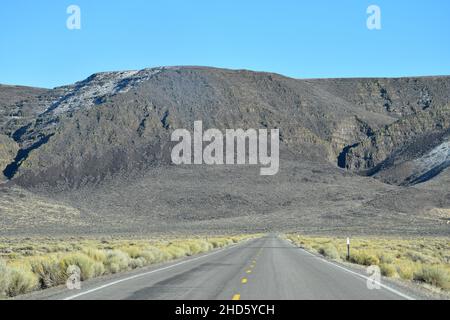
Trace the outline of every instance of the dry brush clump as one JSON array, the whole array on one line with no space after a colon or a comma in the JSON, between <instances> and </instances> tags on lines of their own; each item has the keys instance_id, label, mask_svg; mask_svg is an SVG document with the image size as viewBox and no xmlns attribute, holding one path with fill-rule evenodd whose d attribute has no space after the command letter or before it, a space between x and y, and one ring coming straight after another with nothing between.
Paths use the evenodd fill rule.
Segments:
<instances>
[{"instance_id":1,"label":"dry brush clump","mask_svg":"<svg viewBox=\"0 0 450 320\"><path fill-rule=\"evenodd\" d=\"M41 256L33 257L29 259L25 259L16 261L16 263L21 263L25 264L29 262L32 272L38 276L40 288L44 289L63 284L66 279L65 271L60 268L59 260L57 256L53 255L48 256Z\"/></svg>"},{"instance_id":2,"label":"dry brush clump","mask_svg":"<svg viewBox=\"0 0 450 320\"><path fill-rule=\"evenodd\" d=\"M382 275L390 277L413 281L430 285L443 290L450 290L450 241L446 238L417 238L413 239L379 238L356 238L351 240L351 249L350 262L355 264L367 266L374 265L379 265ZM317 253L334 260L343 261L347 258L346 238L315 237L303 236L292 234L286 236L288 240L301 247L309 251Z\"/></svg>"},{"instance_id":3,"label":"dry brush clump","mask_svg":"<svg viewBox=\"0 0 450 320\"><path fill-rule=\"evenodd\" d=\"M124 240L120 239L102 240L67 240L63 241L47 240L36 240L30 239L14 241L10 240L0 243L0 297L12 297L40 289L44 289L65 284L71 273L71 267L76 266L80 271L80 279L84 281L92 278L108 274L113 274L146 266L207 252L214 249L224 247L245 240L256 237L256 234L251 236L216 237L206 238L179 238L163 240Z\"/></svg>"},{"instance_id":4,"label":"dry brush clump","mask_svg":"<svg viewBox=\"0 0 450 320\"><path fill-rule=\"evenodd\" d=\"M6 261L0 260L0 298L6 296L7 289L9 288L10 279L9 276L9 272L5 262Z\"/></svg>"},{"instance_id":5,"label":"dry brush clump","mask_svg":"<svg viewBox=\"0 0 450 320\"><path fill-rule=\"evenodd\" d=\"M5 261L0 260L0 298L11 296L15 296L21 294L27 293L34 290L38 287L38 277L32 272L30 268L19 264L12 266L7 265Z\"/></svg>"},{"instance_id":6,"label":"dry brush clump","mask_svg":"<svg viewBox=\"0 0 450 320\"><path fill-rule=\"evenodd\" d=\"M339 253L335 246L331 244L327 244L327 245L319 247L318 249L318 253L322 254L322 255L331 259L338 259L339 257Z\"/></svg>"},{"instance_id":7,"label":"dry brush clump","mask_svg":"<svg viewBox=\"0 0 450 320\"><path fill-rule=\"evenodd\" d=\"M10 272L9 279L10 282L8 286L7 293L8 296L15 296L33 291L38 287L38 278L29 268L18 267L14 268L10 268L9 274Z\"/></svg>"},{"instance_id":8,"label":"dry brush clump","mask_svg":"<svg viewBox=\"0 0 450 320\"><path fill-rule=\"evenodd\" d=\"M450 274L448 269L441 265L422 265L419 270L414 273L414 280L415 280L427 283L437 287L440 287L446 289L450 289Z\"/></svg>"}]
</instances>

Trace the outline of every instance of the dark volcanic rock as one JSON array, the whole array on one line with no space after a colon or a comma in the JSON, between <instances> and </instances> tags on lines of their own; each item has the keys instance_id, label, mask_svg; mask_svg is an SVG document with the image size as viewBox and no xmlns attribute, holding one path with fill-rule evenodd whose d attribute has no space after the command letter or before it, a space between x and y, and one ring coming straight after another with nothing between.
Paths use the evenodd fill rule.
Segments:
<instances>
[{"instance_id":1,"label":"dark volcanic rock","mask_svg":"<svg viewBox=\"0 0 450 320\"><path fill-rule=\"evenodd\" d=\"M370 175L375 175L390 183L399 184L407 184L425 181L427 172L430 179L434 176L432 172L436 169L436 174L446 168L450 159L448 144L450 136L450 104L440 108L430 109L407 116L390 125L376 132L374 136L364 139L354 146L347 149L345 153L345 159L342 164L345 168Z\"/></svg>"},{"instance_id":2,"label":"dark volcanic rock","mask_svg":"<svg viewBox=\"0 0 450 320\"><path fill-rule=\"evenodd\" d=\"M450 77L436 77L392 79L334 79L300 80L269 73L197 67L172 67L132 71L99 73L75 84L51 90L0 86L0 163L2 170L11 181L0 184L0 234L91 234L177 232L190 233L292 231L341 234L448 234L448 228L443 217L450 207L449 174L449 123ZM280 128L280 173L270 178L259 176L259 168L243 166L175 166L170 164L170 133L177 128L191 129L195 120L202 120L205 128ZM376 180L363 175L373 175Z\"/></svg>"},{"instance_id":3,"label":"dark volcanic rock","mask_svg":"<svg viewBox=\"0 0 450 320\"><path fill-rule=\"evenodd\" d=\"M378 172L396 154L418 139L443 135L447 127L443 108L450 98L450 82L448 77L389 79L345 79L297 80L274 74L198 67L172 67L96 74L76 84L48 91L25 89L26 100L13 99L7 102L17 105L36 106L24 108L26 116L14 125L8 120L3 131L15 139L21 148L15 160L5 168L8 177L25 186L34 186L38 184L77 186L90 182L98 182L108 176L168 163L170 131L177 128L191 128L195 120L202 120L205 128L280 128L284 149L317 160L326 160L354 171ZM419 146L422 151L415 154L422 156L427 150Z\"/></svg>"}]
</instances>

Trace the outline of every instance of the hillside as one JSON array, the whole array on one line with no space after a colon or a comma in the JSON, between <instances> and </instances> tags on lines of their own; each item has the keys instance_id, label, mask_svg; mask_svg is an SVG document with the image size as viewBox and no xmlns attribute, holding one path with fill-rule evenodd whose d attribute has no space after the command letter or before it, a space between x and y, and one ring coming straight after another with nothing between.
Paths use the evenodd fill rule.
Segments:
<instances>
[{"instance_id":1,"label":"hillside","mask_svg":"<svg viewBox=\"0 0 450 320\"><path fill-rule=\"evenodd\" d=\"M132 71L99 73L73 85L47 90L24 88L12 94L10 88L0 86L0 163L7 183L2 187L27 189L33 195L56 201L81 212L70 231L79 233L138 232L186 232L192 229L221 231L246 230L255 231L268 229L313 232L349 232L443 234L449 231L445 217L428 214L435 208L446 210L450 205L448 184L442 183L430 191L428 183L439 179L449 165L449 127L450 77L386 79L332 79L300 80L269 73L199 67L165 67ZM273 177L260 177L255 167L177 167L170 164L170 133L177 128L191 129L195 120L202 120L205 128L280 128L280 173ZM64 233L64 225L36 228L48 232ZM82 221L89 218L89 227ZM8 230L20 230L19 225Z\"/></svg>"}]
</instances>

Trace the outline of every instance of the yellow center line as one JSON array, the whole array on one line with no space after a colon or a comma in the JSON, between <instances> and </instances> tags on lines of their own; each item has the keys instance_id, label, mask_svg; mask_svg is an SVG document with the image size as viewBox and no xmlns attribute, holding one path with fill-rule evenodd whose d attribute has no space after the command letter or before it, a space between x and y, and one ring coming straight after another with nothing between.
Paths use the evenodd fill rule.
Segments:
<instances>
[{"instance_id":1,"label":"yellow center line","mask_svg":"<svg viewBox=\"0 0 450 320\"><path fill-rule=\"evenodd\" d=\"M241 282L242 284L246 284L248 282L247 278L243 278Z\"/></svg>"},{"instance_id":2,"label":"yellow center line","mask_svg":"<svg viewBox=\"0 0 450 320\"><path fill-rule=\"evenodd\" d=\"M240 300L240 294L235 294L232 298L232 300Z\"/></svg>"}]
</instances>

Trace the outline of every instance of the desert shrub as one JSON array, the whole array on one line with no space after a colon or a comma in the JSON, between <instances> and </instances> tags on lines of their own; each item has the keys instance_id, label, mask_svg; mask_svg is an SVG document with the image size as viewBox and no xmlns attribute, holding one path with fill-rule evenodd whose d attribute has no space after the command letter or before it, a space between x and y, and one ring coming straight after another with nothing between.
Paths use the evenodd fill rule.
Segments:
<instances>
[{"instance_id":1,"label":"desert shrub","mask_svg":"<svg viewBox=\"0 0 450 320\"><path fill-rule=\"evenodd\" d=\"M157 263L164 262L169 260L179 258L191 254L191 248L187 245L171 244L168 246L164 246L158 247L148 246L143 248L133 247L121 248L120 250L125 252L133 259L140 259L144 265L152 264ZM139 264L141 262L134 262Z\"/></svg>"},{"instance_id":2,"label":"desert shrub","mask_svg":"<svg viewBox=\"0 0 450 320\"><path fill-rule=\"evenodd\" d=\"M165 261L163 258L163 253L159 249L152 247L146 249L140 253L140 257L144 259L146 264L152 264L161 262Z\"/></svg>"},{"instance_id":3,"label":"desert shrub","mask_svg":"<svg viewBox=\"0 0 450 320\"><path fill-rule=\"evenodd\" d=\"M19 259L22 258L22 254L15 252L11 253L10 253L5 257L9 260Z\"/></svg>"},{"instance_id":4,"label":"desert shrub","mask_svg":"<svg viewBox=\"0 0 450 320\"><path fill-rule=\"evenodd\" d=\"M237 237L232 237L231 240L233 243L237 243L241 240Z\"/></svg>"},{"instance_id":5,"label":"desert shrub","mask_svg":"<svg viewBox=\"0 0 450 320\"><path fill-rule=\"evenodd\" d=\"M105 263L105 267L107 272L114 273L119 273L117 272L128 270L130 261L130 257L125 252L118 250L111 250L107 252Z\"/></svg>"},{"instance_id":6,"label":"desert shrub","mask_svg":"<svg viewBox=\"0 0 450 320\"><path fill-rule=\"evenodd\" d=\"M378 256L380 263L387 264L391 264L395 261L395 257L391 254L386 253L382 253L378 255Z\"/></svg>"},{"instance_id":7,"label":"desert shrub","mask_svg":"<svg viewBox=\"0 0 450 320\"><path fill-rule=\"evenodd\" d=\"M54 257L38 257L32 258L29 262L31 267L31 271L38 276L39 282L39 286L44 289L63 284L66 280L65 270L61 270L58 260Z\"/></svg>"},{"instance_id":8,"label":"desert shrub","mask_svg":"<svg viewBox=\"0 0 450 320\"><path fill-rule=\"evenodd\" d=\"M163 251L167 252L170 255L172 259L177 259L186 256L186 251L179 247L174 245L169 245L169 246L163 249Z\"/></svg>"},{"instance_id":9,"label":"desert shrub","mask_svg":"<svg viewBox=\"0 0 450 320\"><path fill-rule=\"evenodd\" d=\"M445 270L442 266L438 265L423 265L419 270L414 273L414 280L427 283L432 285L438 287L446 289L450 288L450 276L447 270Z\"/></svg>"},{"instance_id":10,"label":"desert shrub","mask_svg":"<svg viewBox=\"0 0 450 320\"><path fill-rule=\"evenodd\" d=\"M62 244L60 243L52 247L50 247L48 248L49 252L69 252L73 250L73 247L71 245L67 244Z\"/></svg>"},{"instance_id":11,"label":"desert shrub","mask_svg":"<svg viewBox=\"0 0 450 320\"><path fill-rule=\"evenodd\" d=\"M82 252L92 259L98 262L102 262L102 263L106 260L106 256L105 252L97 249L88 247L83 249Z\"/></svg>"},{"instance_id":12,"label":"desert shrub","mask_svg":"<svg viewBox=\"0 0 450 320\"><path fill-rule=\"evenodd\" d=\"M97 275L95 274L96 270L94 266L96 263L93 259L82 253L73 253L62 257L60 263L61 269L65 274L70 265L79 266L81 273L79 278L83 281L89 279ZM66 276L67 279L67 273Z\"/></svg>"},{"instance_id":13,"label":"desert shrub","mask_svg":"<svg viewBox=\"0 0 450 320\"><path fill-rule=\"evenodd\" d=\"M208 241L213 245L213 248L220 248L225 246L228 245L232 244L234 242L230 239L222 238L218 238L216 239L212 239Z\"/></svg>"},{"instance_id":14,"label":"desert shrub","mask_svg":"<svg viewBox=\"0 0 450 320\"><path fill-rule=\"evenodd\" d=\"M183 256L189 256L193 255L189 244L184 242L179 242L175 244L176 247L180 249L183 253L182 257Z\"/></svg>"},{"instance_id":15,"label":"desert shrub","mask_svg":"<svg viewBox=\"0 0 450 320\"><path fill-rule=\"evenodd\" d=\"M157 248L156 248L149 250L149 251L154 253L156 257L156 262L163 262L167 261L171 259L171 255L167 252Z\"/></svg>"},{"instance_id":16,"label":"desert shrub","mask_svg":"<svg viewBox=\"0 0 450 320\"><path fill-rule=\"evenodd\" d=\"M0 259L0 297L5 296L10 284L10 274L9 269L6 265L5 261L4 261Z\"/></svg>"},{"instance_id":17,"label":"desert shrub","mask_svg":"<svg viewBox=\"0 0 450 320\"><path fill-rule=\"evenodd\" d=\"M202 248L203 252L205 252L209 251L213 249L213 245L210 243L204 240L200 240L198 243L201 248ZM234 244L234 239L233 242ZM238 241L237 239L236 241Z\"/></svg>"},{"instance_id":18,"label":"desert shrub","mask_svg":"<svg viewBox=\"0 0 450 320\"><path fill-rule=\"evenodd\" d=\"M10 280L7 291L7 295L11 297L30 292L36 289L39 285L39 281L38 276L33 273L32 271L25 268L11 268L9 272L10 276Z\"/></svg>"},{"instance_id":19,"label":"desert shrub","mask_svg":"<svg viewBox=\"0 0 450 320\"><path fill-rule=\"evenodd\" d=\"M140 268L146 265L146 260L142 257L138 257L140 258L131 258L129 264L130 268L134 269L139 268Z\"/></svg>"},{"instance_id":20,"label":"desert shrub","mask_svg":"<svg viewBox=\"0 0 450 320\"><path fill-rule=\"evenodd\" d=\"M374 265L378 265L380 263L378 257L375 255L365 251L352 251L350 257L350 261L357 264L368 266Z\"/></svg>"},{"instance_id":21,"label":"desert shrub","mask_svg":"<svg viewBox=\"0 0 450 320\"><path fill-rule=\"evenodd\" d=\"M190 243L189 242L189 247L191 251L192 254L196 254L206 252L212 249L213 247L213 245L203 240L197 240Z\"/></svg>"},{"instance_id":22,"label":"desert shrub","mask_svg":"<svg viewBox=\"0 0 450 320\"><path fill-rule=\"evenodd\" d=\"M97 277L105 274L106 270L104 264L101 262L94 262L93 268L94 272L94 273L93 277Z\"/></svg>"},{"instance_id":23,"label":"desert shrub","mask_svg":"<svg viewBox=\"0 0 450 320\"><path fill-rule=\"evenodd\" d=\"M406 257L414 262L419 262L425 264L431 264L436 263L439 261L437 259L433 257L426 254L414 251L408 251L407 253L406 251L405 257Z\"/></svg>"},{"instance_id":24,"label":"desert shrub","mask_svg":"<svg viewBox=\"0 0 450 320\"><path fill-rule=\"evenodd\" d=\"M442 254L442 262L446 264L450 264L450 249L449 251Z\"/></svg>"},{"instance_id":25,"label":"desert shrub","mask_svg":"<svg viewBox=\"0 0 450 320\"><path fill-rule=\"evenodd\" d=\"M394 265L386 263L381 263L379 266L380 270L382 275L388 277L393 277L397 274L396 269Z\"/></svg>"},{"instance_id":26,"label":"desert shrub","mask_svg":"<svg viewBox=\"0 0 450 320\"><path fill-rule=\"evenodd\" d=\"M134 259L138 258L142 256L142 252L143 250L137 247L133 246L125 246L118 249L123 252L124 252L129 255L130 258Z\"/></svg>"},{"instance_id":27,"label":"desert shrub","mask_svg":"<svg viewBox=\"0 0 450 320\"><path fill-rule=\"evenodd\" d=\"M213 248L213 249L218 248L221 246L221 241L219 240L207 240L212 244Z\"/></svg>"},{"instance_id":28,"label":"desert shrub","mask_svg":"<svg viewBox=\"0 0 450 320\"><path fill-rule=\"evenodd\" d=\"M207 251L206 247L202 246L202 242L200 241L195 241L188 243L189 249L192 254L198 254Z\"/></svg>"},{"instance_id":29,"label":"desert shrub","mask_svg":"<svg viewBox=\"0 0 450 320\"><path fill-rule=\"evenodd\" d=\"M414 274L417 268L415 264L411 262L407 261L398 261L400 262L396 262L396 269L397 273L400 277L401 278L407 280L412 280L414 276Z\"/></svg>"},{"instance_id":30,"label":"desert shrub","mask_svg":"<svg viewBox=\"0 0 450 320\"><path fill-rule=\"evenodd\" d=\"M318 249L318 252L322 255L331 259L339 259L340 256L338 251L334 245L328 244L324 246L323 246Z\"/></svg>"}]
</instances>

